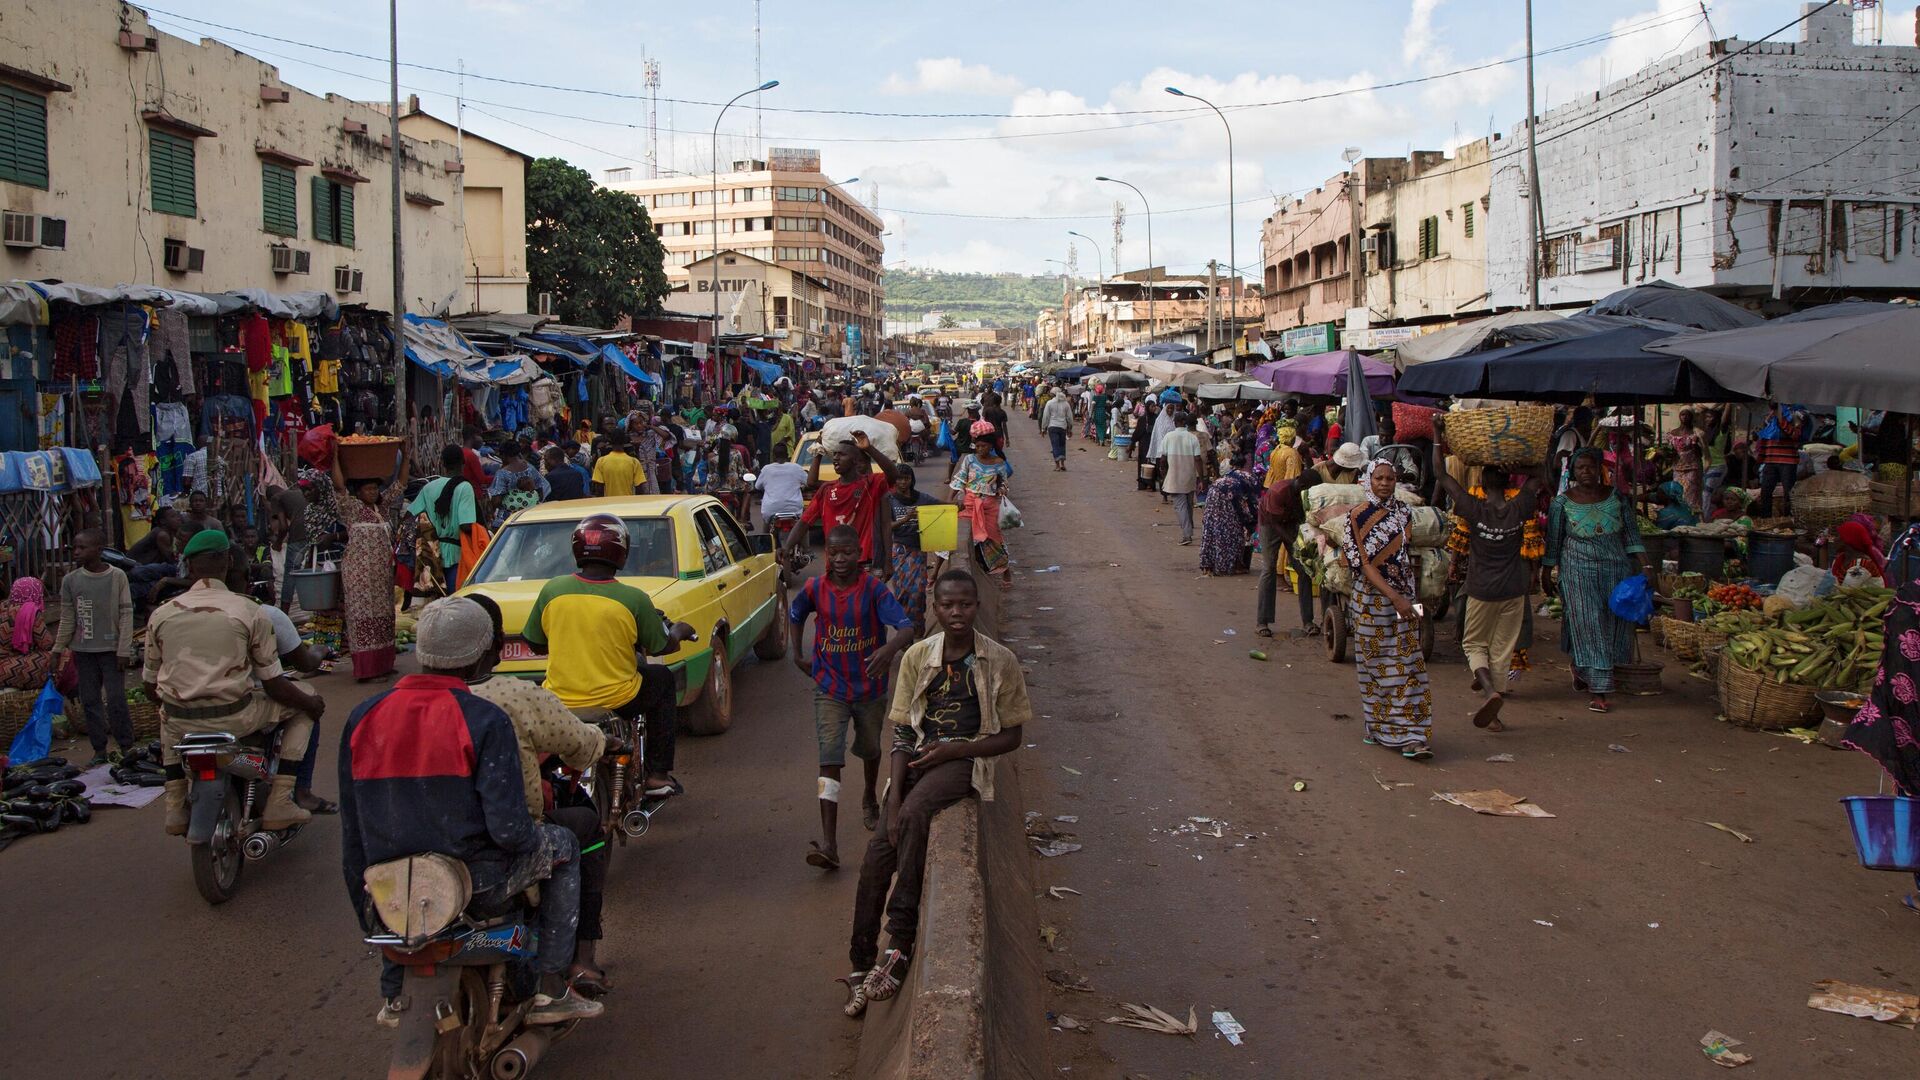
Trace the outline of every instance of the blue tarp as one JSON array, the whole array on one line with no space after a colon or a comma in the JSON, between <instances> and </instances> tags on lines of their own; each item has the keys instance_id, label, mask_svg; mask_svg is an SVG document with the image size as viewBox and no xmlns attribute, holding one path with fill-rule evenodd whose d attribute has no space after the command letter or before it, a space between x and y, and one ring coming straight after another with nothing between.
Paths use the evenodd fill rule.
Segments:
<instances>
[{"instance_id":1,"label":"blue tarp","mask_svg":"<svg viewBox=\"0 0 1920 1080\"><path fill-rule=\"evenodd\" d=\"M56 450L0 453L0 495L27 491L59 492L100 485L101 474L91 455L85 450L63 447Z\"/></svg>"},{"instance_id":2,"label":"blue tarp","mask_svg":"<svg viewBox=\"0 0 1920 1080\"><path fill-rule=\"evenodd\" d=\"M600 347L600 355L609 362L614 364L631 377L640 382L651 385L659 385L659 380L639 366L636 361L626 356L624 352L613 344L607 344Z\"/></svg>"},{"instance_id":3,"label":"blue tarp","mask_svg":"<svg viewBox=\"0 0 1920 1080\"><path fill-rule=\"evenodd\" d=\"M773 381L783 376L785 372L778 364L742 357L742 364L759 375L763 385L771 385Z\"/></svg>"}]
</instances>

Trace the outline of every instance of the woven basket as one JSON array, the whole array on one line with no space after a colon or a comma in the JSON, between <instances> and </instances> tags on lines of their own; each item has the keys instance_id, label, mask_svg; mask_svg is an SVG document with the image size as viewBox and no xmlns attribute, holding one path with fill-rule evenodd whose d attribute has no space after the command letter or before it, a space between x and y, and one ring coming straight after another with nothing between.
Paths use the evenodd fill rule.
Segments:
<instances>
[{"instance_id":1,"label":"woven basket","mask_svg":"<svg viewBox=\"0 0 1920 1080\"><path fill-rule=\"evenodd\" d=\"M1810 532L1835 526L1854 514L1866 511L1871 503L1869 492L1818 492L1796 495L1793 500L1792 520L1798 529Z\"/></svg>"},{"instance_id":2,"label":"woven basket","mask_svg":"<svg viewBox=\"0 0 1920 1080\"><path fill-rule=\"evenodd\" d=\"M1667 616L1655 614L1650 620L1648 630L1649 635L1656 645L1664 646L1666 642L1666 624L1672 620Z\"/></svg>"},{"instance_id":3,"label":"woven basket","mask_svg":"<svg viewBox=\"0 0 1920 1080\"><path fill-rule=\"evenodd\" d=\"M128 708L134 734L136 739L142 741L160 736L161 716L158 706L150 701L128 701Z\"/></svg>"},{"instance_id":4,"label":"woven basket","mask_svg":"<svg viewBox=\"0 0 1920 1080\"><path fill-rule=\"evenodd\" d=\"M1729 635L1711 630L1696 624L1697 637L1696 646L1703 654L1709 650L1724 647L1729 639Z\"/></svg>"},{"instance_id":5,"label":"woven basket","mask_svg":"<svg viewBox=\"0 0 1920 1080\"><path fill-rule=\"evenodd\" d=\"M5 749L25 726L32 714L34 704L39 696L37 691L0 691L0 753L4 753Z\"/></svg>"},{"instance_id":6,"label":"woven basket","mask_svg":"<svg viewBox=\"0 0 1920 1080\"><path fill-rule=\"evenodd\" d=\"M1545 459L1554 431L1554 409L1549 405L1514 405L1496 408L1464 410L1444 414L1445 437L1450 451L1469 466L1536 466Z\"/></svg>"},{"instance_id":7,"label":"woven basket","mask_svg":"<svg viewBox=\"0 0 1920 1080\"><path fill-rule=\"evenodd\" d=\"M1719 666L1718 682L1722 712L1728 721L1739 727L1771 731L1801 726L1819 715L1814 688L1776 682L1767 674L1749 671L1737 664L1723 659Z\"/></svg>"},{"instance_id":8,"label":"woven basket","mask_svg":"<svg viewBox=\"0 0 1920 1080\"><path fill-rule=\"evenodd\" d=\"M1666 646L1677 658L1686 662L1700 659L1702 631L1697 623L1668 619L1666 629Z\"/></svg>"}]
</instances>

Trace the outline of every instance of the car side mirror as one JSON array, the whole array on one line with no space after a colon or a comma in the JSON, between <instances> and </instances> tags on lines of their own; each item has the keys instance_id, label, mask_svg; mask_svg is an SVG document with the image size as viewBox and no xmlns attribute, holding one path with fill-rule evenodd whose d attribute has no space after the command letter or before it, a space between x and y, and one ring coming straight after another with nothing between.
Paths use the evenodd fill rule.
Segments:
<instances>
[{"instance_id":1,"label":"car side mirror","mask_svg":"<svg viewBox=\"0 0 1920 1080\"><path fill-rule=\"evenodd\" d=\"M748 536L751 551L756 555L773 555L776 549L775 538L769 533L755 533Z\"/></svg>"}]
</instances>

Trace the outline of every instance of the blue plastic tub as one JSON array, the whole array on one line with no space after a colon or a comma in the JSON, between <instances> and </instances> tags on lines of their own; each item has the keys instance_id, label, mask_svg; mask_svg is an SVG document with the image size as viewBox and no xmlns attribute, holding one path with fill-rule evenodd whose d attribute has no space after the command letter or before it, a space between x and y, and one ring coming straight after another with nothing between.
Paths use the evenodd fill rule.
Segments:
<instances>
[{"instance_id":1,"label":"blue plastic tub","mask_svg":"<svg viewBox=\"0 0 1920 1080\"><path fill-rule=\"evenodd\" d=\"M1920 872L1920 799L1896 796L1851 796L1840 799L1847 810L1859 859L1865 869Z\"/></svg>"}]
</instances>

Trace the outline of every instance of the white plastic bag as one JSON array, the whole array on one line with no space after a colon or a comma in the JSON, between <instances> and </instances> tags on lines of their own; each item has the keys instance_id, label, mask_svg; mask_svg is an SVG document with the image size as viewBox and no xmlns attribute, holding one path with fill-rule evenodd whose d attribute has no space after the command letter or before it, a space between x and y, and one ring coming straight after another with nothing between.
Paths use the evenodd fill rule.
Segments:
<instances>
[{"instance_id":1,"label":"white plastic bag","mask_svg":"<svg viewBox=\"0 0 1920 1080\"><path fill-rule=\"evenodd\" d=\"M841 442L850 442L855 431L864 432L873 445L890 459L896 461L900 460L898 429L889 422L865 416L831 418L823 425L820 442L823 452L830 455Z\"/></svg>"},{"instance_id":2,"label":"white plastic bag","mask_svg":"<svg viewBox=\"0 0 1920 1080\"><path fill-rule=\"evenodd\" d=\"M1831 576L1824 571L1812 566L1797 566L1781 577L1773 595L1784 599L1797 609L1805 606L1816 597L1821 578Z\"/></svg>"},{"instance_id":3,"label":"white plastic bag","mask_svg":"<svg viewBox=\"0 0 1920 1080\"><path fill-rule=\"evenodd\" d=\"M999 522L1002 529L1020 528L1022 524L1022 515L1010 497L1001 496L999 512Z\"/></svg>"}]
</instances>

